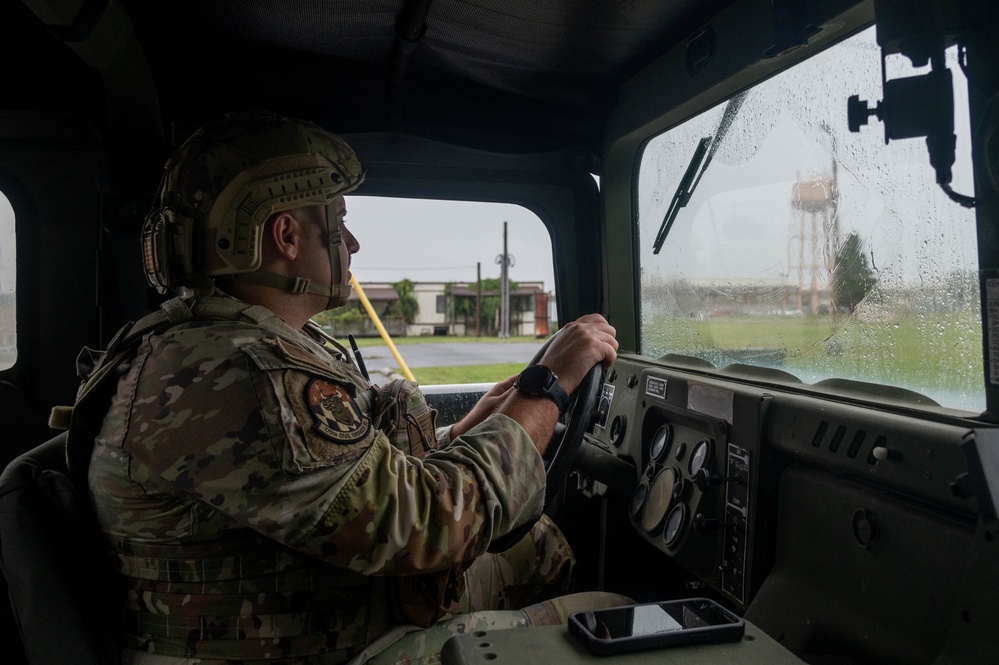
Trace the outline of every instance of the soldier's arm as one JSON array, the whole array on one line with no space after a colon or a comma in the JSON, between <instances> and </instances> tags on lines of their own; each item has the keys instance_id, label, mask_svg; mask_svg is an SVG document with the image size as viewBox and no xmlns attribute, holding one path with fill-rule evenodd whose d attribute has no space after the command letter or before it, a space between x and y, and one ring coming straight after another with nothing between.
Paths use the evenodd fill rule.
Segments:
<instances>
[{"instance_id":1,"label":"soldier's arm","mask_svg":"<svg viewBox=\"0 0 999 665\"><path fill-rule=\"evenodd\" d=\"M618 346L615 329L599 314L591 314L580 318L564 327L554 339L539 363L550 368L558 377L559 382L567 394L572 394L592 367L599 363L608 368L614 360ZM531 438L540 453L544 453L559 417L558 409L551 400L543 398L529 398L519 394L513 387L517 377L513 376L495 385L462 421L451 427L451 439L459 437L473 425L492 412L504 414L519 423Z\"/></svg>"},{"instance_id":2,"label":"soldier's arm","mask_svg":"<svg viewBox=\"0 0 999 665\"><path fill-rule=\"evenodd\" d=\"M487 419L442 450L422 459L405 455L372 425L340 376L323 375L321 367L296 365L294 358L283 357L272 344L245 343L229 357L203 345L193 345L178 367L164 364L169 354L152 354L143 372L142 393L165 397L134 404L129 420L137 435L132 446L143 473L154 474L239 525L253 529L292 548L365 574L402 574L443 569L481 554L492 538L536 515L543 499L544 468L531 440L518 423L500 414ZM193 360L202 370L178 385L181 369Z\"/></svg>"}]
</instances>

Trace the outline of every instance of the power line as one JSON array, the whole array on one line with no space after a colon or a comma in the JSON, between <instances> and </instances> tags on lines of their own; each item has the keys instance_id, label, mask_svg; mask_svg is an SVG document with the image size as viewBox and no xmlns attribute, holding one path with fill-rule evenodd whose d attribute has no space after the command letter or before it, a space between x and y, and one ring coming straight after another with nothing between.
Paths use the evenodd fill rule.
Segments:
<instances>
[{"instance_id":1,"label":"power line","mask_svg":"<svg viewBox=\"0 0 999 665\"><path fill-rule=\"evenodd\" d=\"M476 268L476 266L444 266L422 267L401 267L397 266L389 267L370 267L358 265L353 265L351 270L368 271L391 271L444 270L468 270Z\"/></svg>"}]
</instances>

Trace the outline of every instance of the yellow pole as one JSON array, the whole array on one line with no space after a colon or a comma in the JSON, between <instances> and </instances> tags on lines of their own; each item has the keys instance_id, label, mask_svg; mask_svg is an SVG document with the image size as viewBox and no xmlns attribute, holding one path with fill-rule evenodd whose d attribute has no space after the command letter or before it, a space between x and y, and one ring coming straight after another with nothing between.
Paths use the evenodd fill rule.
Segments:
<instances>
[{"instance_id":1,"label":"yellow pole","mask_svg":"<svg viewBox=\"0 0 999 665\"><path fill-rule=\"evenodd\" d=\"M416 382L415 378L402 358L397 349L374 310L355 276L351 274L351 283L354 289L357 293L364 307L380 334L382 338L399 364L401 370L405 377L411 381Z\"/></svg>"}]
</instances>

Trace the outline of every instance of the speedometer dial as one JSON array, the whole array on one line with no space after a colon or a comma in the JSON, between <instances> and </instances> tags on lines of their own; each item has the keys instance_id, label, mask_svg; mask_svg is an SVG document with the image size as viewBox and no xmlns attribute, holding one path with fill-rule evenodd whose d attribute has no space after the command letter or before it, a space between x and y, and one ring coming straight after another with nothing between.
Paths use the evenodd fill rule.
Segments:
<instances>
[{"instance_id":1,"label":"speedometer dial","mask_svg":"<svg viewBox=\"0 0 999 665\"><path fill-rule=\"evenodd\" d=\"M692 477L702 469L709 469L713 453L713 447L711 439L701 441L695 446L689 462L689 472Z\"/></svg>"},{"instance_id":2,"label":"speedometer dial","mask_svg":"<svg viewBox=\"0 0 999 665\"><path fill-rule=\"evenodd\" d=\"M663 459L669 451L672 440L672 428L668 423L662 425L656 432L652 440L649 453L652 460L657 462Z\"/></svg>"},{"instance_id":3,"label":"speedometer dial","mask_svg":"<svg viewBox=\"0 0 999 665\"><path fill-rule=\"evenodd\" d=\"M675 484L679 478L679 474L676 469L669 467L659 472L651 483L649 489L642 512L641 523L646 532L654 533L661 529L664 520L673 498Z\"/></svg>"}]
</instances>

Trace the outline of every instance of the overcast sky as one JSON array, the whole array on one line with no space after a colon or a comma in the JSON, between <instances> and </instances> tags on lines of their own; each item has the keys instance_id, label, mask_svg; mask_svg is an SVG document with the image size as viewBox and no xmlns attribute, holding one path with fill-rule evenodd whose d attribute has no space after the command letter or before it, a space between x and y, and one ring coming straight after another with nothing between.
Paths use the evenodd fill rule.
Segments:
<instances>
[{"instance_id":1,"label":"overcast sky","mask_svg":"<svg viewBox=\"0 0 999 665\"><path fill-rule=\"evenodd\" d=\"M507 221L507 250L514 260L508 276L515 282L544 282L544 291L554 292L554 281L551 242L544 224L534 213L520 206L509 204L384 198L349 195L347 199L347 226L360 242L362 248L352 261L352 272L360 282L391 282L401 280L475 282L477 263L481 263L482 279L500 276L499 256L503 253L503 224Z\"/></svg>"},{"instance_id":2,"label":"overcast sky","mask_svg":"<svg viewBox=\"0 0 999 665\"><path fill-rule=\"evenodd\" d=\"M12 208L7 198L0 191L0 292L13 292L15 288L15 239Z\"/></svg>"}]
</instances>

